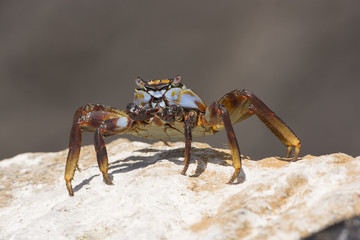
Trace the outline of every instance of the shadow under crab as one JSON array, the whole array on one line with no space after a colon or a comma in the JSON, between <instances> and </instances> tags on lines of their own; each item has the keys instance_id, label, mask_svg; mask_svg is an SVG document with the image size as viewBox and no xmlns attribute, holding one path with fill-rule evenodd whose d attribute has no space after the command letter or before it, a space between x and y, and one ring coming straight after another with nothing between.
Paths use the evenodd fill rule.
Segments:
<instances>
[{"instance_id":1,"label":"shadow under crab","mask_svg":"<svg viewBox=\"0 0 360 240\"><path fill-rule=\"evenodd\" d=\"M157 162L165 160L177 165L183 165L183 161L181 157L184 154L185 148L181 147L168 150L163 150L152 148L147 147L134 151L135 155L113 161L109 165L108 171L110 179L113 179L118 174L129 172L139 169L143 169L149 166L156 164ZM206 170L208 163L220 165L225 166L231 166L232 157L229 153L209 147L203 148L199 148L193 147L191 155L192 159L197 162L196 168L193 174L187 176L192 177L198 177L202 175ZM74 192L76 192L86 185L88 185L94 178L99 176L99 174L94 174L80 183L74 187ZM242 178L238 178L234 183L238 184L244 181L244 172ZM146 153L155 153L151 156L145 155L136 155L137 152L141 154Z\"/></svg>"}]
</instances>

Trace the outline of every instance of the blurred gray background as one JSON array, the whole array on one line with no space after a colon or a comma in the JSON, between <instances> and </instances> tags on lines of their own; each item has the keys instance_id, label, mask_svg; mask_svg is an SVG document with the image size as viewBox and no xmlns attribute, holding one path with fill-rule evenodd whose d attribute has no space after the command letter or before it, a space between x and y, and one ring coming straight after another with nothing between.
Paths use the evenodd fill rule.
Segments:
<instances>
[{"instance_id":1,"label":"blurred gray background","mask_svg":"<svg viewBox=\"0 0 360 240\"><path fill-rule=\"evenodd\" d=\"M23 152L56 151L66 149L74 112L78 107L88 103L100 103L124 109L128 102L132 102L135 77L140 76L145 79L171 78L178 74L183 75L183 83L196 92L208 104L232 90L245 88L254 92L293 129L302 141L302 155L311 154L317 155L338 152L344 152L353 156L359 156L360 114L359 110L360 64L360 1L211 1L133 1L50 0L28 1L1 0L0 5L0 127L1 133L0 160ZM242 153L257 158L275 155L283 157L286 149L255 116L235 126L236 132ZM207 142L216 147L227 146L226 133L195 140ZM87 133L83 144L92 144L93 134Z\"/></svg>"}]
</instances>

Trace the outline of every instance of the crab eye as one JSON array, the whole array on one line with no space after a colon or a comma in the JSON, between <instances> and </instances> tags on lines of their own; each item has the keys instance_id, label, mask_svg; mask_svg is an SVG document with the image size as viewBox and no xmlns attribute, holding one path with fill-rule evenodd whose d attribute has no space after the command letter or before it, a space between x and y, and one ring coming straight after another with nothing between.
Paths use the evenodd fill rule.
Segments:
<instances>
[{"instance_id":1,"label":"crab eye","mask_svg":"<svg viewBox=\"0 0 360 240\"><path fill-rule=\"evenodd\" d=\"M179 75L177 75L173 81L173 85L176 86L178 86L180 84L182 77Z\"/></svg>"},{"instance_id":2,"label":"crab eye","mask_svg":"<svg viewBox=\"0 0 360 240\"><path fill-rule=\"evenodd\" d=\"M145 84L142 78L138 77L137 77L135 81L138 86L142 88L146 85Z\"/></svg>"}]
</instances>

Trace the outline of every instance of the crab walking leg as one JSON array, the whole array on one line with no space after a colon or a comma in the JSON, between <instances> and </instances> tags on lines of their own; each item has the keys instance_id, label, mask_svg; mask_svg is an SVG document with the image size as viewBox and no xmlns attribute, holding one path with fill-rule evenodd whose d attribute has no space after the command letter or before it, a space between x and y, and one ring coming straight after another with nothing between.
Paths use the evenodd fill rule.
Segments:
<instances>
[{"instance_id":1,"label":"crab walking leg","mask_svg":"<svg viewBox=\"0 0 360 240\"><path fill-rule=\"evenodd\" d=\"M192 126L196 118L196 113L192 111L185 115L184 123L185 141L185 152L184 167L181 173L181 174L185 175L190 163L191 157L191 153L192 133Z\"/></svg>"},{"instance_id":2,"label":"crab walking leg","mask_svg":"<svg viewBox=\"0 0 360 240\"><path fill-rule=\"evenodd\" d=\"M71 180L73 179L77 165L77 164L79 157L81 148L82 136L82 131L80 127L80 120L82 113L83 107L79 107L75 113L73 125L71 129L70 136L69 145L69 149L65 170L65 175L66 185L70 196L73 196L74 194L71 184Z\"/></svg>"},{"instance_id":3,"label":"crab walking leg","mask_svg":"<svg viewBox=\"0 0 360 240\"><path fill-rule=\"evenodd\" d=\"M124 116L119 118L109 119L102 122L96 130L94 140L94 145L97 157L98 166L103 175L104 182L109 185L113 184L108 174L108 157L105 143L104 136L106 136L123 133L131 128L133 121L128 116Z\"/></svg>"},{"instance_id":4,"label":"crab walking leg","mask_svg":"<svg viewBox=\"0 0 360 240\"><path fill-rule=\"evenodd\" d=\"M233 164L235 169L235 171L233 175L228 183L233 183L240 173L241 167L242 167L240 150L232 125L229 114L227 110L223 105L219 104L218 106L223 123L227 134L228 140L229 145L231 150L233 160Z\"/></svg>"},{"instance_id":5,"label":"crab walking leg","mask_svg":"<svg viewBox=\"0 0 360 240\"><path fill-rule=\"evenodd\" d=\"M97 160L99 168L103 175L104 182L109 185L111 185L113 184L108 174L108 159L107 152L104 139L102 135L103 128L101 127L100 127L96 130L94 140L94 145L97 157Z\"/></svg>"},{"instance_id":6,"label":"crab walking leg","mask_svg":"<svg viewBox=\"0 0 360 240\"><path fill-rule=\"evenodd\" d=\"M200 119L203 123L208 125L215 126L222 122L226 131L229 145L231 150L235 171L233 175L228 183L233 183L240 173L241 167L242 167L240 150L232 125L230 116L228 111L226 107L222 104L218 102L215 102L207 107L206 112L202 119Z\"/></svg>"},{"instance_id":7,"label":"crab walking leg","mask_svg":"<svg viewBox=\"0 0 360 240\"><path fill-rule=\"evenodd\" d=\"M107 155L103 138L103 136L109 136L109 135L125 133L126 131L131 129L133 121L128 116L125 112L107 106L101 105L88 104L86 106L78 108L75 114L72 128L70 133L69 150L68 156L65 169L65 179L67 188L70 196L74 196L74 193L71 182L74 176L80 154L82 134L83 130L93 132L95 131L95 148L97 151L98 161L99 167L102 172L106 183L111 185L111 181L107 174Z\"/></svg>"},{"instance_id":8,"label":"crab walking leg","mask_svg":"<svg viewBox=\"0 0 360 240\"><path fill-rule=\"evenodd\" d=\"M248 98L248 99L252 105L251 109L268 128L272 131L275 136L277 136L282 143L287 146L287 157L290 157L291 153L294 147L294 154L293 161L296 161L300 153L301 145L300 141L293 131L271 110L254 94L252 92L245 90L241 90L241 94Z\"/></svg>"}]
</instances>

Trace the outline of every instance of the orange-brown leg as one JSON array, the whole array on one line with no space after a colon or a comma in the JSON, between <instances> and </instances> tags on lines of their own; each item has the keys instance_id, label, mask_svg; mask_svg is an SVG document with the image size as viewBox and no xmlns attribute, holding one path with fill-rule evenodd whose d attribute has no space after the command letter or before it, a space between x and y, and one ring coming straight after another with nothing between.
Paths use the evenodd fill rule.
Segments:
<instances>
[{"instance_id":1,"label":"orange-brown leg","mask_svg":"<svg viewBox=\"0 0 360 240\"><path fill-rule=\"evenodd\" d=\"M101 133L101 129L99 128L98 128L95 133L94 144L97 157L97 160L99 168L103 175L104 182L109 185L111 185L113 184L108 174L108 159L107 152L104 139Z\"/></svg>"},{"instance_id":2,"label":"orange-brown leg","mask_svg":"<svg viewBox=\"0 0 360 240\"><path fill-rule=\"evenodd\" d=\"M287 152L286 156L289 158L294 148L294 154L293 161L296 161L300 154L301 144L299 139L291 129L272 111L254 94L252 92L245 90L241 90L241 94L247 98L252 105L251 109L268 128L272 131L275 136L277 136L282 143L287 146Z\"/></svg>"},{"instance_id":3,"label":"orange-brown leg","mask_svg":"<svg viewBox=\"0 0 360 240\"><path fill-rule=\"evenodd\" d=\"M82 115L83 107L79 107L81 108L78 108L75 114L72 128L71 128L69 144L69 149L65 170L65 175L66 185L70 196L74 195L73 189L71 185L71 180L73 179L77 165L80 153L82 138L82 130L80 125L81 123L81 119L80 119Z\"/></svg>"},{"instance_id":4,"label":"orange-brown leg","mask_svg":"<svg viewBox=\"0 0 360 240\"><path fill-rule=\"evenodd\" d=\"M192 135L191 130L192 132L192 128L196 120L197 116L196 112L192 111L185 114L184 124L185 146L185 150L184 167L181 173L181 174L185 175L190 163L191 157L191 151Z\"/></svg>"},{"instance_id":5,"label":"orange-brown leg","mask_svg":"<svg viewBox=\"0 0 360 240\"><path fill-rule=\"evenodd\" d=\"M83 130L95 132L95 148L97 152L99 167L104 176L104 179L107 184L111 184L111 181L107 174L107 156L103 137L104 133L107 135L124 133L125 131L130 129L132 125L132 121L125 112L112 108L108 106L89 104L85 106L78 108L75 114L72 127L70 134L69 149L65 170L65 176L66 186L70 196L74 196L74 193L71 182L73 179L77 165L80 153L82 134Z\"/></svg>"},{"instance_id":6,"label":"orange-brown leg","mask_svg":"<svg viewBox=\"0 0 360 240\"><path fill-rule=\"evenodd\" d=\"M214 126L222 122L226 131L230 148L232 153L233 163L235 170L229 182L229 183L233 183L236 179L240 173L242 167L240 149L233 129L231 119L228 111L226 107L218 102L214 102L214 103L208 106L205 114L202 120L205 124Z\"/></svg>"},{"instance_id":7,"label":"orange-brown leg","mask_svg":"<svg viewBox=\"0 0 360 240\"><path fill-rule=\"evenodd\" d=\"M234 168L235 168L235 173L234 171L233 175L228 183L233 183L240 173L241 167L242 167L240 150L232 125L229 114L227 110L224 106L220 104L218 107L219 108L221 117L227 134L228 140L232 155Z\"/></svg>"},{"instance_id":8,"label":"orange-brown leg","mask_svg":"<svg viewBox=\"0 0 360 240\"><path fill-rule=\"evenodd\" d=\"M119 125L122 120L126 120L123 127L128 128L129 128L129 123L128 119L126 117L122 118L118 118L106 120L98 127L95 133L94 141L94 145L97 157L97 160L99 168L103 175L104 182L109 185L113 184L109 175L108 174L108 157L105 143L104 139L103 134L114 133L119 132Z\"/></svg>"}]
</instances>

